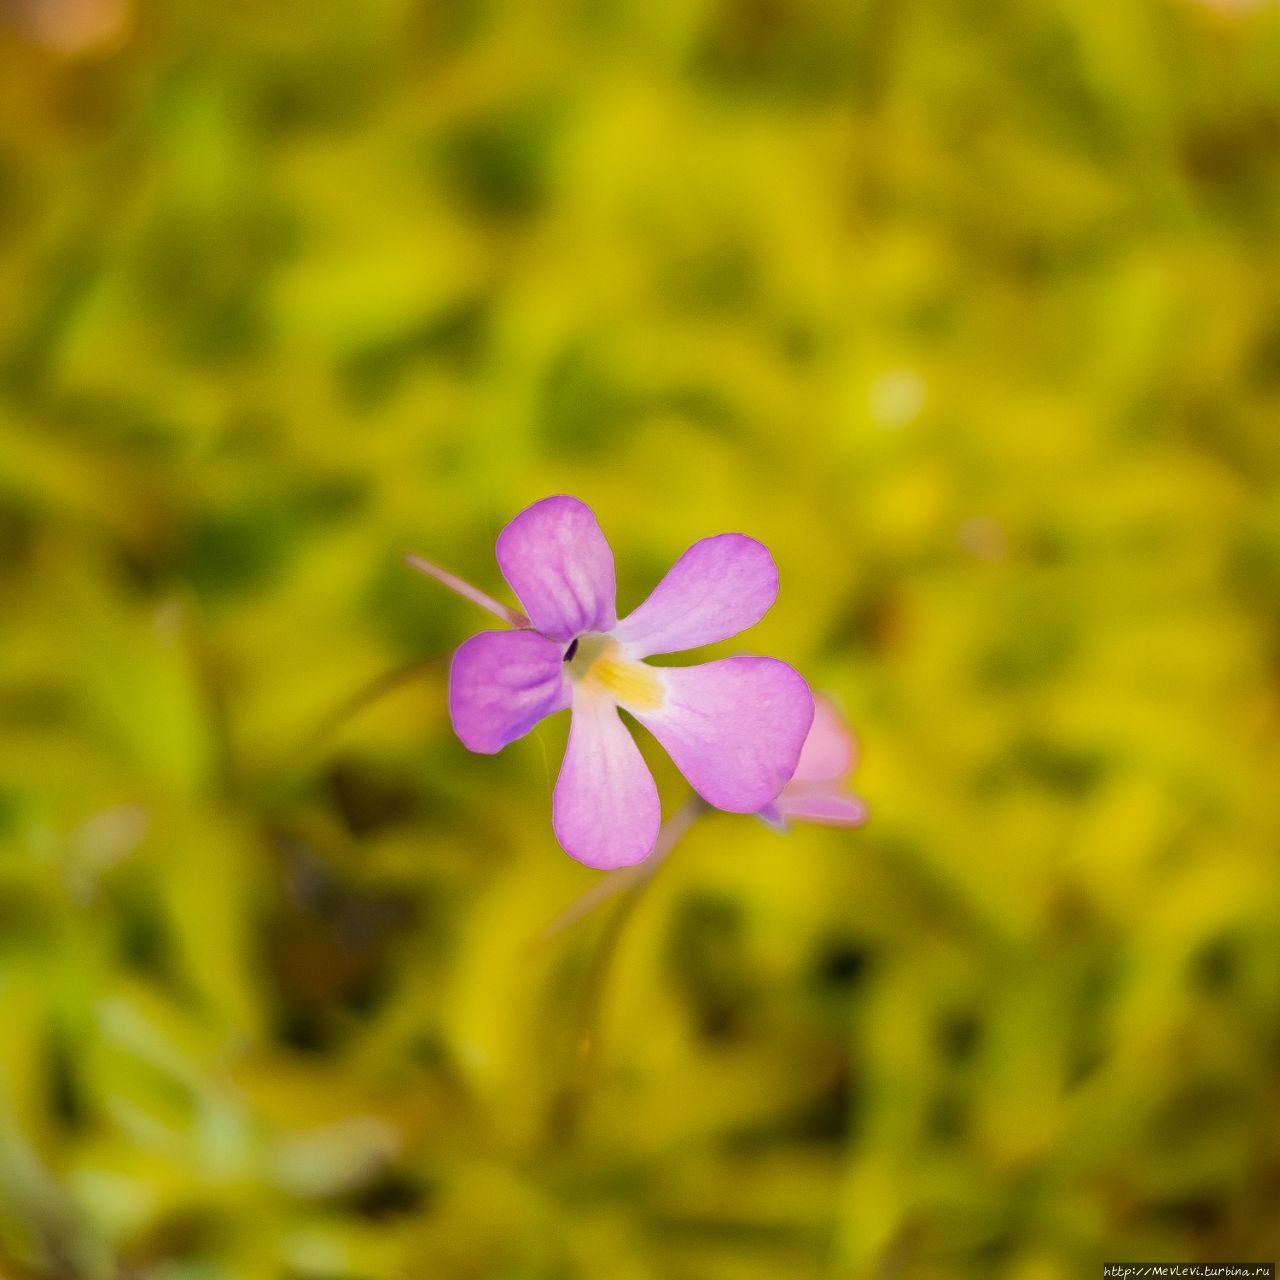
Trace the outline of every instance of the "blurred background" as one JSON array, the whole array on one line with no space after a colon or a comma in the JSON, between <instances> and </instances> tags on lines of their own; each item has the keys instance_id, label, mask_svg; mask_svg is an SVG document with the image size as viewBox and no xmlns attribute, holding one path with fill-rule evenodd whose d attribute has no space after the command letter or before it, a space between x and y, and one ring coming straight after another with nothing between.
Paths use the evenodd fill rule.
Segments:
<instances>
[{"instance_id":1,"label":"blurred background","mask_svg":"<svg viewBox=\"0 0 1280 1280\"><path fill-rule=\"evenodd\" d=\"M703 1280L1094 1276L1103 1261L1275 1260L1280 1234L1280 8L1225 0L692 0L336 0L206 5L177 0L0 0L0 1274L7 1280ZM842 706L861 739L865 829L770 831L748 818L714 814L694 827L651 885L548 938L545 925L599 879L556 848L548 802L566 726L553 722L494 759L467 755L444 713L447 654L488 618L399 563L408 546L503 596L492 538L528 502L559 491L591 502L615 547L624 610L700 535L742 529L768 542L782 569L780 602L744 643L791 660ZM669 815L685 785L652 751Z\"/></svg>"}]
</instances>

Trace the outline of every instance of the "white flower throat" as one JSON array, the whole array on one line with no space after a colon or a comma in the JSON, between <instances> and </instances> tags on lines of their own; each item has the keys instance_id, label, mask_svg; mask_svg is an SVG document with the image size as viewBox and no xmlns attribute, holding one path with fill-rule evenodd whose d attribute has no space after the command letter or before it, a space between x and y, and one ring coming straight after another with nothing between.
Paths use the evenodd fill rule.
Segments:
<instances>
[{"instance_id":1,"label":"white flower throat","mask_svg":"<svg viewBox=\"0 0 1280 1280\"><path fill-rule=\"evenodd\" d=\"M638 660L627 657L618 642L606 634L588 633L573 642L566 653L565 665L568 678L585 692L604 694L621 705L643 711L658 710L665 701L664 685L655 670Z\"/></svg>"}]
</instances>

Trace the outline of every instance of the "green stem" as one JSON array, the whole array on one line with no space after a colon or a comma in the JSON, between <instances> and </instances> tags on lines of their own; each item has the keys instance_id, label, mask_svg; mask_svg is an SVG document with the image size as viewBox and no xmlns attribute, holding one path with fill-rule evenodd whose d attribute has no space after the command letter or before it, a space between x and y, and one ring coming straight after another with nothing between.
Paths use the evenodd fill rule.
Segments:
<instances>
[{"instance_id":1,"label":"green stem","mask_svg":"<svg viewBox=\"0 0 1280 1280\"><path fill-rule=\"evenodd\" d=\"M424 673L443 664L448 655L435 655L402 664L373 678L340 703L297 743L287 755L285 766L278 771L281 778L288 778L296 768L300 768L343 725L375 702L406 685Z\"/></svg>"},{"instance_id":2,"label":"green stem","mask_svg":"<svg viewBox=\"0 0 1280 1280\"><path fill-rule=\"evenodd\" d=\"M692 825L710 807L700 798L692 795L663 826L651 854L639 865L616 872L599 882L544 931L544 939L555 934L620 892L625 895L606 923L586 975L574 1025L566 1080L552 1106L550 1142L561 1146L571 1141L579 1126L586 1103L598 1076L602 1039L602 1012L607 989L626 929L659 869Z\"/></svg>"}]
</instances>

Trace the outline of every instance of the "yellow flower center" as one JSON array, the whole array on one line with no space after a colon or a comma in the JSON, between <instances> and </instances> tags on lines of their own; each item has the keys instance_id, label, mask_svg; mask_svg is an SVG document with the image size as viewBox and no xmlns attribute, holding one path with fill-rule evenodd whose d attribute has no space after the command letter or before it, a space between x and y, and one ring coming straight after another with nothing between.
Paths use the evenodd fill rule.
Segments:
<instances>
[{"instance_id":1,"label":"yellow flower center","mask_svg":"<svg viewBox=\"0 0 1280 1280\"><path fill-rule=\"evenodd\" d=\"M655 671L640 661L625 657L616 641L605 635L589 634L580 638L571 648L572 656L566 660L567 673L572 681L587 690L604 693L622 705L642 711L656 710L663 705L664 689Z\"/></svg>"}]
</instances>

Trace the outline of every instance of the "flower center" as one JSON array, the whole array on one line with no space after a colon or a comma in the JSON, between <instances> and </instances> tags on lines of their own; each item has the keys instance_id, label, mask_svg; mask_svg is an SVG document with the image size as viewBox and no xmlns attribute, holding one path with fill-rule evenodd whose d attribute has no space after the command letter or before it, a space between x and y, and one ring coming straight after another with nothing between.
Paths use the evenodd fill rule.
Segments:
<instances>
[{"instance_id":1,"label":"flower center","mask_svg":"<svg viewBox=\"0 0 1280 1280\"><path fill-rule=\"evenodd\" d=\"M586 634L573 641L566 652L564 662L569 679L587 689L605 693L618 703L640 710L655 710L663 705L664 689L655 671L640 661L626 657L615 640L604 634Z\"/></svg>"}]
</instances>

